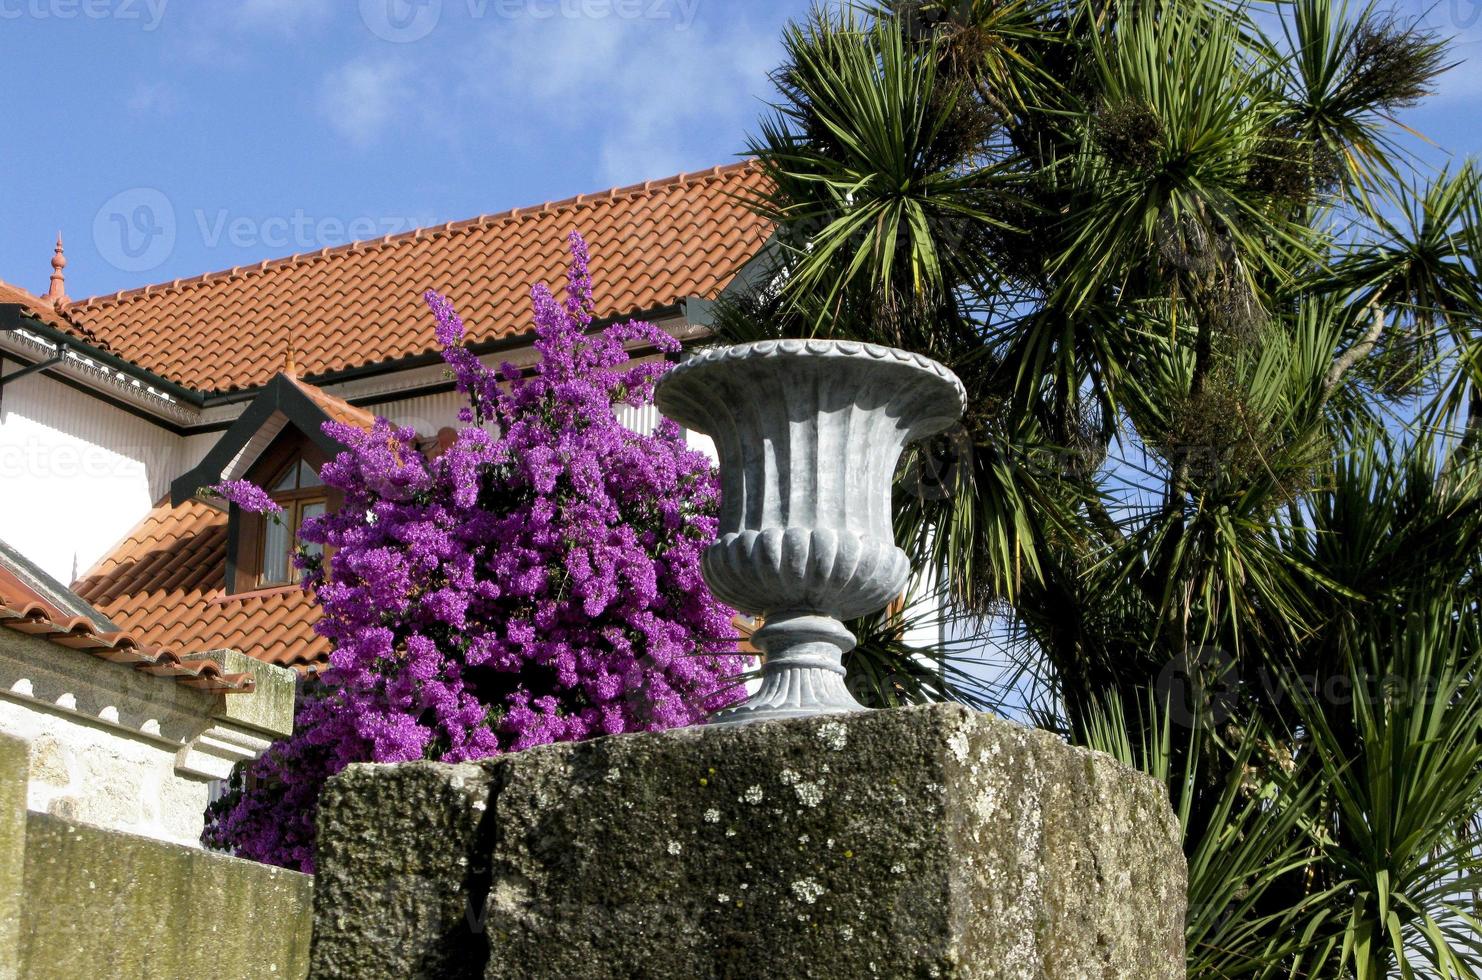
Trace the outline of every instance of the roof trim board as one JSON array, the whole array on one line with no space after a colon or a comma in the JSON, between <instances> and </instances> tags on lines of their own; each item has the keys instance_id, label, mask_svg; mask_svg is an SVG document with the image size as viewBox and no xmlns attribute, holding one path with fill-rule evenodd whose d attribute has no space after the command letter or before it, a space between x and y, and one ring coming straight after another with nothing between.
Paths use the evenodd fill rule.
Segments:
<instances>
[{"instance_id":1,"label":"roof trim board","mask_svg":"<svg viewBox=\"0 0 1482 980\"><path fill-rule=\"evenodd\" d=\"M77 594L56 581L5 543L0 541L0 626L21 634L35 636L62 647L87 653L104 660L131 666L144 673L173 678L187 686L220 693L250 692L256 685L251 673L230 673L214 660L180 655L171 650L146 645L134 632L122 630L108 617Z\"/></svg>"},{"instance_id":2,"label":"roof trim board","mask_svg":"<svg viewBox=\"0 0 1482 980\"><path fill-rule=\"evenodd\" d=\"M13 579L7 590L15 590L11 597L13 602L17 599L27 599L47 605L59 615L74 618L86 618L100 631L117 631L119 627L80 596L60 583L4 541L0 541L0 583L5 583L7 578Z\"/></svg>"},{"instance_id":3,"label":"roof trim board","mask_svg":"<svg viewBox=\"0 0 1482 980\"><path fill-rule=\"evenodd\" d=\"M138 671L156 676L172 678L184 686L215 693L249 693L256 689L256 683L252 673L227 673L216 661L206 658L183 657L175 652L144 645L130 632L116 630L100 632L88 616L55 620L50 611L37 602L16 606L0 595L0 625L19 633L40 637L65 648L88 653L106 661L131 666Z\"/></svg>"},{"instance_id":4,"label":"roof trim board","mask_svg":"<svg viewBox=\"0 0 1482 980\"><path fill-rule=\"evenodd\" d=\"M21 303L0 303L0 333L21 329L37 334L56 346L74 348L85 357L132 377L196 407L202 407L205 402L205 393L182 386L135 363L124 359L44 322Z\"/></svg>"},{"instance_id":5,"label":"roof trim board","mask_svg":"<svg viewBox=\"0 0 1482 980\"><path fill-rule=\"evenodd\" d=\"M249 406L230 426L196 467L174 480L171 485L171 502L174 507L195 496L200 488L220 482L224 474L257 433L278 413L328 455L334 456L346 448L343 444L324 433L321 426L332 418L290 376L279 374L263 388Z\"/></svg>"}]
</instances>

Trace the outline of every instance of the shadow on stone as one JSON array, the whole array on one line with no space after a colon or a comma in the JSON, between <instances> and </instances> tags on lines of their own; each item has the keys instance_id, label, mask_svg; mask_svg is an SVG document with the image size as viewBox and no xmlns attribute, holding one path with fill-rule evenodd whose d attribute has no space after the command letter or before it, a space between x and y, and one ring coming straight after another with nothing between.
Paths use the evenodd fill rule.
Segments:
<instances>
[{"instance_id":1,"label":"shadow on stone","mask_svg":"<svg viewBox=\"0 0 1482 980\"><path fill-rule=\"evenodd\" d=\"M448 980L479 980L484 977L490 951L486 935L489 895L492 878L492 860L497 832L495 807L484 808L470 841L468 853L468 869L460 889L466 897L465 916L440 937L417 965L417 976L436 977ZM492 775L489 790L491 798L496 796L500 773L496 770Z\"/></svg>"}]
</instances>

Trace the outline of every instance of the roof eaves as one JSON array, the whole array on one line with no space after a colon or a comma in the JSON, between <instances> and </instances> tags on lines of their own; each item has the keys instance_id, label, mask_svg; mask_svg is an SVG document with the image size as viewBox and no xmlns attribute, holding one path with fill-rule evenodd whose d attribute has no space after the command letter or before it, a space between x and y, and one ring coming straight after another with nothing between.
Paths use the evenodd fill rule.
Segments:
<instances>
[{"instance_id":1,"label":"roof eaves","mask_svg":"<svg viewBox=\"0 0 1482 980\"><path fill-rule=\"evenodd\" d=\"M352 367L301 377L300 381L318 387L322 387L391 374L441 363L444 356L437 349L420 353L363 364ZM694 301L680 298L673 302L628 313L593 320L590 329L596 330L632 320L657 321L685 315L685 303ZM465 345L476 357L527 347L534 339L534 327L523 331ZM265 385L204 393L204 407L208 408L256 400L272 381ZM354 406L364 399L353 399L348 402Z\"/></svg>"},{"instance_id":2,"label":"roof eaves","mask_svg":"<svg viewBox=\"0 0 1482 980\"><path fill-rule=\"evenodd\" d=\"M227 673L212 659L195 660L184 658L172 651L144 646L129 632L99 630L93 620L84 616L70 617L58 620L50 609L39 603L18 603L0 594L0 625L19 633L40 637L58 646L88 653L107 661L131 666L142 672L175 679L184 686L215 693L249 693L255 689L255 679L251 673Z\"/></svg>"},{"instance_id":3,"label":"roof eaves","mask_svg":"<svg viewBox=\"0 0 1482 980\"><path fill-rule=\"evenodd\" d=\"M53 578L6 542L0 540L0 581L10 580L12 588L18 587L24 594L11 597L12 602L24 597L27 592L33 600L46 604L63 616L88 618L99 631L116 631L118 626L79 595Z\"/></svg>"},{"instance_id":4,"label":"roof eaves","mask_svg":"<svg viewBox=\"0 0 1482 980\"><path fill-rule=\"evenodd\" d=\"M170 496L172 505L177 506L196 495L200 488L218 482L223 471L274 414L280 412L287 417L288 421L329 455L333 456L344 450L345 446L322 431L323 424L333 419L293 378L280 373L259 391L247 408L215 443L198 465L172 482Z\"/></svg>"},{"instance_id":5,"label":"roof eaves","mask_svg":"<svg viewBox=\"0 0 1482 980\"><path fill-rule=\"evenodd\" d=\"M202 407L206 401L204 393L181 385L150 370L47 324L36 317L34 313L18 303L0 303L0 332L23 330L39 336L51 344L71 349L83 356L129 376L149 387L154 388L173 398L195 407Z\"/></svg>"}]
</instances>

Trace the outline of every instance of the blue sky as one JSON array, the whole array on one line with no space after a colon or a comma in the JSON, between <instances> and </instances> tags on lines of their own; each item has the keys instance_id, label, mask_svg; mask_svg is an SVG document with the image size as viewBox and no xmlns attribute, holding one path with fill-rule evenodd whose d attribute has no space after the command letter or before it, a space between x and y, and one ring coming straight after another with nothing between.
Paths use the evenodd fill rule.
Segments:
<instances>
[{"instance_id":1,"label":"blue sky","mask_svg":"<svg viewBox=\"0 0 1482 980\"><path fill-rule=\"evenodd\" d=\"M53 238L60 228L67 238L69 293L78 298L568 196L734 160L770 92L765 73L778 61L777 35L786 19L806 11L804 0L0 0L0 53L8 70L3 95L9 135L0 143L0 278L44 292ZM1410 118L1448 151L1482 154L1482 0L1407 0L1437 28L1461 35L1458 56L1478 59L1452 72L1439 99Z\"/></svg>"}]
</instances>

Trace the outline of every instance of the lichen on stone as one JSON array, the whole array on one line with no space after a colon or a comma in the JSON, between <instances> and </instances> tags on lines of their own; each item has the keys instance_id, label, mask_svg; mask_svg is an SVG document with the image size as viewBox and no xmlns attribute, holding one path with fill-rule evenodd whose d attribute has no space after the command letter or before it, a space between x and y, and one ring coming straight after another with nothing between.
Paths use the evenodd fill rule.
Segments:
<instances>
[{"instance_id":1,"label":"lichen on stone","mask_svg":"<svg viewBox=\"0 0 1482 980\"><path fill-rule=\"evenodd\" d=\"M1156 784L1060 742L954 705L867 712L848 719L846 752L832 748L846 726L837 717L698 729L540 748L476 766L489 804L484 815L426 784L437 767L366 767L350 796L332 791L323 839L347 864L330 856L314 886L324 899L316 944L350 963L383 965L365 976L434 976L384 966L440 962L453 934L487 954L485 980L535 977L586 980L631 974L636 963L657 980L730 976L943 977L949 980L1086 977L1102 980L1179 980L1182 976L1182 861L1175 820ZM388 904L353 882L405 865L424 877L426 890ZM467 935L467 910L498 891L477 934ZM507 901L511 879L527 890L518 904ZM600 777L611 768L623 772L621 785L607 785ZM573 780L584 780L586 796L566 792Z\"/></svg>"},{"instance_id":2,"label":"lichen on stone","mask_svg":"<svg viewBox=\"0 0 1482 980\"><path fill-rule=\"evenodd\" d=\"M836 752L842 751L847 747L848 739L848 728L843 722L835 721L824 721L818 728L817 737L826 747Z\"/></svg>"},{"instance_id":3,"label":"lichen on stone","mask_svg":"<svg viewBox=\"0 0 1482 980\"><path fill-rule=\"evenodd\" d=\"M824 894L825 890L814 878L809 877L792 882L790 887L794 895L801 901L810 905L814 904Z\"/></svg>"},{"instance_id":4,"label":"lichen on stone","mask_svg":"<svg viewBox=\"0 0 1482 980\"><path fill-rule=\"evenodd\" d=\"M818 782L798 782L793 787L800 803L809 808L818 806L823 800L824 796L822 784Z\"/></svg>"}]
</instances>

